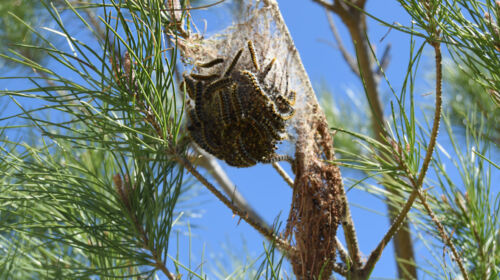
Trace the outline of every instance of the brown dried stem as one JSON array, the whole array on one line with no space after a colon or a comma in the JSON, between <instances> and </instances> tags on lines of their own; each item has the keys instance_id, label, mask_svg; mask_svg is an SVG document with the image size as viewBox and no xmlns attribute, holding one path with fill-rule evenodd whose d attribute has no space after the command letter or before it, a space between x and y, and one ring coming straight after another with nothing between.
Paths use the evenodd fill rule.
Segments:
<instances>
[{"instance_id":1,"label":"brown dried stem","mask_svg":"<svg viewBox=\"0 0 500 280\"><path fill-rule=\"evenodd\" d=\"M451 239L447 234L444 227L438 219L428 204L425 196L421 191L424 178L429 166L436 143L440 122L442 106L442 60L440 46L439 42L432 42L435 52L436 74L436 106L431 137L421 170L417 179L410 177L409 180L411 182L414 189L409 198L408 201L398 217L388 232L370 256L363 270L365 273L369 273L373 268L376 262L380 256L384 246L390 241L390 237L397 230L405 216L410 209L412 204L417 196L439 231L444 242L451 250L455 260L459 266L464 279L468 280L469 278L462 261Z\"/></svg>"},{"instance_id":2,"label":"brown dried stem","mask_svg":"<svg viewBox=\"0 0 500 280\"><path fill-rule=\"evenodd\" d=\"M431 45L433 46L435 54L436 74L436 106L434 118L434 122L431 134L431 140L428 146L427 153L422 166L421 171L417 180L417 185L421 187L429 165L432 159L432 155L435 145L440 123L442 102L442 59L441 48L439 40L440 34L439 24L436 22L435 15L436 11L432 10L431 6L428 2L424 2L424 6L427 10L427 18L429 22L429 29L428 31L431 36L428 40ZM469 279L467 272L465 269L463 262L458 253L451 239L446 232L445 228L437 218L433 211L427 203L424 195L419 191L418 195L421 202L438 229L444 242L451 250L465 280Z\"/></svg>"}]
</instances>

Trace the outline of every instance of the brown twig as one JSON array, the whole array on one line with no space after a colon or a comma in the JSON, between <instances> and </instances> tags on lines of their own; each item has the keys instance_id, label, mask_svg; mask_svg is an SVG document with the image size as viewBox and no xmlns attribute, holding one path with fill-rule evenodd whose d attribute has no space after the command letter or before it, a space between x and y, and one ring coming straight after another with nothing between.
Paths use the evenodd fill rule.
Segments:
<instances>
[{"instance_id":1,"label":"brown twig","mask_svg":"<svg viewBox=\"0 0 500 280\"><path fill-rule=\"evenodd\" d=\"M407 203L398 217L377 247L370 256L363 270L366 274L371 271L380 256L381 252L394 233L395 233L410 209L416 197L418 196L421 202L438 229L444 242L449 246L460 269L465 280L469 279L462 261L449 237L448 237L443 226L436 217L433 211L426 202L426 198L421 191L424 179L430 163L431 162L438 135L440 123L442 106L442 58L439 41L431 42L435 52L436 76L436 95L434 119L429 143L419 175L417 179L409 178L413 186L413 191L410 196Z\"/></svg>"},{"instance_id":2,"label":"brown twig","mask_svg":"<svg viewBox=\"0 0 500 280\"><path fill-rule=\"evenodd\" d=\"M349 53L345 47L336 27L332 15L331 17L330 12L329 10L325 8L326 15L328 20L329 26L335 39L337 43L338 48L340 51L346 62L352 71L359 77L360 75L357 63L356 62L352 55Z\"/></svg>"},{"instance_id":3,"label":"brown twig","mask_svg":"<svg viewBox=\"0 0 500 280\"><path fill-rule=\"evenodd\" d=\"M174 280L179 279L172 273L171 273L163 263L158 263L157 261L156 266L156 267L160 269L169 280Z\"/></svg>"},{"instance_id":4,"label":"brown twig","mask_svg":"<svg viewBox=\"0 0 500 280\"><path fill-rule=\"evenodd\" d=\"M294 184L294 182L284 169L278 164L280 163L275 162L271 164L278 173L293 190Z\"/></svg>"},{"instance_id":5,"label":"brown twig","mask_svg":"<svg viewBox=\"0 0 500 280\"><path fill-rule=\"evenodd\" d=\"M424 159L421 170L417 180L417 186L421 187L430 163L432 159L432 154L436 144L436 140L439 129L440 121L441 117L442 103L442 58L440 42L440 34L439 25L436 21L435 15L436 11L428 2L424 2L424 6L427 10L428 32L431 35L428 41L434 49L435 54L436 74L436 82L435 86L436 90L436 107L434 116L433 127L431 133L431 138L428 146L427 153ZM468 275L462 260L459 255L451 239L447 234L445 228L437 218L433 211L427 203L424 195L420 191L418 194L421 202L440 233L444 243L448 245L450 248L463 276L465 280L469 279Z\"/></svg>"},{"instance_id":6,"label":"brown twig","mask_svg":"<svg viewBox=\"0 0 500 280\"><path fill-rule=\"evenodd\" d=\"M433 44L435 52L436 74L436 92L435 111L432 130L430 140L428 145L427 152L422 165L420 174L419 175L416 184L421 187L430 163L432 159L432 155L436 144L436 141L439 130L441 116L442 104L442 59L441 55L440 44L437 42Z\"/></svg>"}]
</instances>

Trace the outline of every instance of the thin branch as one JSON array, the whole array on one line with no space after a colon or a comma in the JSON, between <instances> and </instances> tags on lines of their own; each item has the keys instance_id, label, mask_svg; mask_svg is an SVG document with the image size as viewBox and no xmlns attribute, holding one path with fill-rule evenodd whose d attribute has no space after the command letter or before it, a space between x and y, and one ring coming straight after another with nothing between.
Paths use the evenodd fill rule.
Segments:
<instances>
[{"instance_id":1,"label":"thin branch","mask_svg":"<svg viewBox=\"0 0 500 280\"><path fill-rule=\"evenodd\" d=\"M342 226L344 231L345 239L350 258L353 260L351 264L354 270L358 269L362 265L361 260L361 253L359 247L357 236L355 229L354 224L347 199L347 195L346 195L344 187L342 185L341 191L342 193L340 194L343 206L344 216L342 222Z\"/></svg>"},{"instance_id":2,"label":"thin branch","mask_svg":"<svg viewBox=\"0 0 500 280\"><path fill-rule=\"evenodd\" d=\"M415 188L410 195L406 203L398 215L394 220L391 226L387 232L374 250L373 250L363 268L363 274L371 272L381 255L384 249L389 242L399 229L403 223L409 211L410 211L419 191L418 188Z\"/></svg>"},{"instance_id":3,"label":"thin branch","mask_svg":"<svg viewBox=\"0 0 500 280\"><path fill-rule=\"evenodd\" d=\"M388 44L385 49L383 53L382 57L380 61L379 67L377 69L375 73L375 77L378 85L380 80L383 75L383 73L388 66L390 62L391 57L390 54L391 44Z\"/></svg>"},{"instance_id":4,"label":"thin branch","mask_svg":"<svg viewBox=\"0 0 500 280\"><path fill-rule=\"evenodd\" d=\"M259 223L268 230L272 230L272 228L256 211L246 200L243 196L237 189L215 158L211 155L197 147L196 146L195 150L200 156L195 162L195 164L202 167L208 171L217 182L224 192L231 200L236 205L242 209L244 209L249 216L253 219Z\"/></svg>"},{"instance_id":5,"label":"thin branch","mask_svg":"<svg viewBox=\"0 0 500 280\"><path fill-rule=\"evenodd\" d=\"M417 180L417 186L421 187L430 163L432 158L432 156L436 143L437 136L439 131L442 107L442 59L440 45L437 41L433 45L435 52L436 76L436 93L435 110L433 123L433 127L431 133L430 141L428 145L427 152L422 165L420 173Z\"/></svg>"},{"instance_id":6,"label":"thin branch","mask_svg":"<svg viewBox=\"0 0 500 280\"><path fill-rule=\"evenodd\" d=\"M348 270L345 264L341 263L336 263L334 264L333 265L333 271L334 271L342 276L347 276ZM335 279L334 277L333 279Z\"/></svg>"},{"instance_id":7,"label":"thin branch","mask_svg":"<svg viewBox=\"0 0 500 280\"><path fill-rule=\"evenodd\" d=\"M441 55L439 43L435 43L434 46L436 54L436 92L435 111L432 130L429 143L421 170L417 179L410 177L409 179L413 186L413 190L407 202L399 214L394 221L389 230L384 236L374 251L370 255L363 269L364 272L367 273L372 270L379 258L384 248L402 224L414 201L417 196L421 196L420 192L424 178L429 166L437 139L439 129L442 105L442 88L441 84L442 82Z\"/></svg>"},{"instance_id":8,"label":"thin branch","mask_svg":"<svg viewBox=\"0 0 500 280\"><path fill-rule=\"evenodd\" d=\"M280 163L275 162L271 164L279 174L292 189L294 188L294 182L284 169L278 164Z\"/></svg>"},{"instance_id":9,"label":"thin branch","mask_svg":"<svg viewBox=\"0 0 500 280\"><path fill-rule=\"evenodd\" d=\"M419 199L422 204L430 217L435 224L444 242L451 250L455 260L457 263L463 276L464 280L469 280L469 278L466 270L462 260L455 247L451 239L446 232L445 228L436 216L434 212L427 203L425 195L419 192Z\"/></svg>"},{"instance_id":10,"label":"thin branch","mask_svg":"<svg viewBox=\"0 0 500 280\"><path fill-rule=\"evenodd\" d=\"M174 274L169 271L163 263L158 264L158 263L156 264L159 269L165 274L163 275L166 275L169 280L175 280L177 279Z\"/></svg>"},{"instance_id":11,"label":"thin branch","mask_svg":"<svg viewBox=\"0 0 500 280\"><path fill-rule=\"evenodd\" d=\"M339 7L336 5L329 3L323 0L314 0L312 1L322 6L326 9L337 13L339 11Z\"/></svg>"},{"instance_id":12,"label":"thin branch","mask_svg":"<svg viewBox=\"0 0 500 280\"><path fill-rule=\"evenodd\" d=\"M417 195L424 206L424 207L433 221L436 225L441 235L444 242L449 246L460 269L465 280L469 280L468 276L462 261L449 237L446 233L444 228L437 218L432 210L426 202L426 198L421 192L422 184L429 166L436 143L439 130L442 106L442 56L439 42L432 42L435 52L436 74L436 96L434 120L429 144L426 153L422 167L417 180L410 178L414 189L402 211L387 233L377 247L370 256L363 270L366 273L372 270L383 249L392 236L397 230L405 217Z\"/></svg>"},{"instance_id":13,"label":"thin branch","mask_svg":"<svg viewBox=\"0 0 500 280\"><path fill-rule=\"evenodd\" d=\"M434 48L435 53L436 75L436 105L433 128L431 134L431 140L428 146L427 153L422 166L417 182L418 186L422 185L424 179L431 160L433 151L436 144L437 134L438 134L441 115L442 103L442 59L440 43L437 41L431 43ZM465 280L469 279L462 260L458 254L455 247L450 238L447 234L443 226L436 217L433 211L426 202L426 197L419 192L419 198L432 220L436 225L441 235L443 240L450 248Z\"/></svg>"},{"instance_id":14,"label":"thin branch","mask_svg":"<svg viewBox=\"0 0 500 280\"><path fill-rule=\"evenodd\" d=\"M352 71L359 77L360 77L358 66L355 60L351 54L347 51L339 34L335 24L333 18L330 14L329 10L325 8L325 12L328 20L329 26L335 39L337 43L338 48L340 51L344 59Z\"/></svg>"},{"instance_id":15,"label":"thin branch","mask_svg":"<svg viewBox=\"0 0 500 280\"><path fill-rule=\"evenodd\" d=\"M352 263L352 260L350 260L348 253L344 246L340 241L337 236L335 238L337 250L338 250L340 257L343 262L347 264L348 263Z\"/></svg>"},{"instance_id":16,"label":"thin branch","mask_svg":"<svg viewBox=\"0 0 500 280\"><path fill-rule=\"evenodd\" d=\"M271 241L276 242L277 246L281 248L286 255L293 255L295 252L297 250L286 241L282 239L264 225L263 225L249 216L248 212L239 208L222 193L204 177L199 173L189 160L175 152L172 152L178 162L192 174L201 183L225 205L236 215L240 216L240 218L244 220L251 226L264 236Z\"/></svg>"}]
</instances>

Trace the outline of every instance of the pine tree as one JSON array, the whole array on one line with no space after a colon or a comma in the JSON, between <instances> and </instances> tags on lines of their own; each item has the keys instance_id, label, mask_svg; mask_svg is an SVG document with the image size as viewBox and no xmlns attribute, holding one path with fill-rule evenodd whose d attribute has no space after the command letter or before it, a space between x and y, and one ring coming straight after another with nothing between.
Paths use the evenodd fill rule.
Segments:
<instances>
[{"instance_id":1,"label":"pine tree","mask_svg":"<svg viewBox=\"0 0 500 280\"><path fill-rule=\"evenodd\" d=\"M220 203L267 239L260 259L224 275L228 279L318 279L345 277L349 279L368 279L390 240L394 242L399 279L416 279L425 274L437 279L496 279L500 274L499 192L494 180L499 175L500 111L500 1L397 0L412 20L408 25L387 22L370 13L364 0L312 0L326 10L332 32L348 68L358 76L366 95L365 112L336 110L339 102L326 90L319 102L276 1L233 1L232 12L236 22L210 37L199 32L193 10L214 8L210 3L172 0L49 1L2 2L0 9L1 63L5 64L1 79L10 83L0 91L4 109L0 116L0 276L6 279L101 279L130 278L207 279L206 264L183 263L172 248L179 250L177 231L180 227L190 232L189 206L185 203L194 196L193 186L200 185L214 195ZM268 224L234 187L220 163L243 168L259 164L270 164L291 188L292 203L285 223ZM362 256L347 194L354 187L380 198L387 204L391 225L372 252ZM390 46L379 57L367 32L367 18L372 18L389 29L408 34L410 59L402 88L393 88L385 70L390 62ZM433 103L420 110L416 103L418 72L425 51L432 52ZM338 16L348 32L356 53L352 55L338 34L333 16ZM435 259L426 261L415 256L414 239L426 246ZM391 90L390 106L382 106L380 84L385 82ZM290 161L292 175L279 161ZM357 121L352 112L364 115L364 121ZM345 170L359 170L352 179ZM459 175L449 170L450 161ZM288 152L279 143L291 146Z\"/></svg>"}]
</instances>

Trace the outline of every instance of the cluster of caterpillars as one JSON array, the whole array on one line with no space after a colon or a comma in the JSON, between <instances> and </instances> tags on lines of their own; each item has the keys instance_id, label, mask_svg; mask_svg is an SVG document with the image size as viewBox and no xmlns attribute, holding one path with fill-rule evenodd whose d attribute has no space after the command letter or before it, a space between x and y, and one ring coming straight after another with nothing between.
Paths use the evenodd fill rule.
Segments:
<instances>
[{"instance_id":1,"label":"cluster of caterpillars","mask_svg":"<svg viewBox=\"0 0 500 280\"><path fill-rule=\"evenodd\" d=\"M288 91L287 81L284 95L274 83L267 83L265 80L271 70L276 59L272 59L265 67L261 68L252 41L248 41L247 45L251 61L251 69L243 69L237 65L245 49L241 48L236 54L229 65L220 73L184 75L184 81L181 87L186 90L190 98L195 103L188 106L187 111L190 123L188 127L191 138L203 149L232 166L241 167L253 166L258 162L267 163L291 159L287 156L276 154L277 145L286 135L285 129L288 120L293 117L295 111L294 106L296 98L295 90ZM216 68L225 62L222 57L197 66L208 70Z\"/></svg>"}]
</instances>

